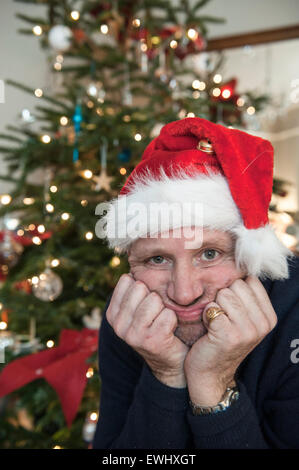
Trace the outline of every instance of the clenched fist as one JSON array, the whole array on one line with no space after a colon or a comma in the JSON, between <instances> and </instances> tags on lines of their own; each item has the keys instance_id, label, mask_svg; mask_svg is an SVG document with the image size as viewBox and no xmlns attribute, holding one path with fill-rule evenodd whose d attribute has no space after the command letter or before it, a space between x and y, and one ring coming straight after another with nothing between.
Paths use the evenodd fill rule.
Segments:
<instances>
[{"instance_id":1,"label":"clenched fist","mask_svg":"<svg viewBox=\"0 0 299 470\"><path fill-rule=\"evenodd\" d=\"M175 311L165 307L159 294L155 292L150 292L146 285L141 281L135 281L131 273L121 276L114 290L106 315L108 321L115 333L142 356L156 377L164 384L175 387L186 387L186 382L184 372L184 361L189 349L183 342L173 335L178 323Z\"/></svg>"},{"instance_id":2,"label":"clenched fist","mask_svg":"<svg viewBox=\"0 0 299 470\"><path fill-rule=\"evenodd\" d=\"M215 301L208 304L203 313L203 320L208 332L193 345L186 358L184 366L190 396L193 402L206 406L214 406L219 402L227 386L233 384L236 371L238 367L245 358L265 337L275 326L277 322L277 317L266 291L259 279L253 276L248 276L245 280L237 279L228 288L220 289L217 294ZM221 307L227 314L221 314L209 323L206 316L207 309L212 306Z\"/></svg>"}]
</instances>

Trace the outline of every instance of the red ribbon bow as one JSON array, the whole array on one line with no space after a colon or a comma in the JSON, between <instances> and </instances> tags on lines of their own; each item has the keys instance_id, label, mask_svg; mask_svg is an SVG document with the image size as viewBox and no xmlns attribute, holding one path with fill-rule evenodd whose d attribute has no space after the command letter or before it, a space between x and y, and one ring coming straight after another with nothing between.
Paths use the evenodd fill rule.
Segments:
<instances>
[{"instance_id":1,"label":"red ribbon bow","mask_svg":"<svg viewBox=\"0 0 299 470\"><path fill-rule=\"evenodd\" d=\"M70 427L75 417L79 407L87 380L86 373L89 366L86 362L86 359L97 350L98 340L98 331L85 328L80 331L63 329L60 336L59 346L52 349L42 351L13 361L6 366L0 375L0 398L8 394L32 381L42 377L53 387L58 394L66 421L68 427Z\"/></svg>"}]
</instances>

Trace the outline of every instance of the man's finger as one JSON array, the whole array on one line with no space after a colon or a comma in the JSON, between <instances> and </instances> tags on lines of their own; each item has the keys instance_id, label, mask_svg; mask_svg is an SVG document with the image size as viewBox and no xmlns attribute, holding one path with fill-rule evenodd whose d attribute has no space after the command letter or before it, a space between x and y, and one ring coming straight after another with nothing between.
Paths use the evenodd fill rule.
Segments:
<instances>
[{"instance_id":1,"label":"man's finger","mask_svg":"<svg viewBox=\"0 0 299 470\"><path fill-rule=\"evenodd\" d=\"M207 315L207 311L211 308L216 308L220 310L224 310L218 304L214 302L209 302L211 303L207 304L204 310L202 315L203 317L203 321L204 325L208 331L210 330L214 332L215 331L216 331L219 327L220 329L227 325L229 319L226 313L222 313L218 315L213 319L209 319Z\"/></svg>"},{"instance_id":2,"label":"man's finger","mask_svg":"<svg viewBox=\"0 0 299 470\"><path fill-rule=\"evenodd\" d=\"M242 303L249 320L253 323L257 331L262 335L267 331L270 326L269 320L263 310L253 290L249 284L242 280L239 279L232 283L232 284L228 289L232 290ZM243 319L242 319L241 315L236 317L236 322L241 328Z\"/></svg>"},{"instance_id":3,"label":"man's finger","mask_svg":"<svg viewBox=\"0 0 299 470\"><path fill-rule=\"evenodd\" d=\"M261 308L267 317L273 329L277 322L277 317L267 292L263 285L257 277L253 276L249 276L246 278L246 282L250 287L254 293Z\"/></svg>"},{"instance_id":4,"label":"man's finger","mask_svg":"<svg viewBox=\"0 0 299 470\"><path fill-rule=\"evenodd\" d=\"M123 274L120 278L113 292L108 309L106 314L108 322L111 324L118 313L121 303L125 294L131 285L135 282L131 276L127 274Z\"/></svg>"}]
</instances>

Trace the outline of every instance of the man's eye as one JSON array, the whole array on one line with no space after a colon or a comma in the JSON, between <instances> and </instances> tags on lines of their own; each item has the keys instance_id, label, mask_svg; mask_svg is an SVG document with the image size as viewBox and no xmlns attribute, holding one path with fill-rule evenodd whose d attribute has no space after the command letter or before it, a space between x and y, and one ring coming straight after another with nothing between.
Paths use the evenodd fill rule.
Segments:
<instances>
[{"instance_id":1,"label":"man's eye","mask_svg":"<svg viewBox=\"0 0 299 470\"><path fill-rule=\"evenodd\" d=\"M216 250L212 249L207 249L209 250L205 250L202 255L202 259L205 261L214 260L219 254Z\"/></svg>"},{"instance_id":2,"label":"man's eye","mask_svg":"<svg viewBox=\"0 0 299 470\"><path fill-rule=\"evenodd\" d=\"M162 256L158 255L156 256L154 256L149 259L149 261L156 260L152 263L157 264L162 264L162 262L164 259Z\"/></svg>"}]
</instances>

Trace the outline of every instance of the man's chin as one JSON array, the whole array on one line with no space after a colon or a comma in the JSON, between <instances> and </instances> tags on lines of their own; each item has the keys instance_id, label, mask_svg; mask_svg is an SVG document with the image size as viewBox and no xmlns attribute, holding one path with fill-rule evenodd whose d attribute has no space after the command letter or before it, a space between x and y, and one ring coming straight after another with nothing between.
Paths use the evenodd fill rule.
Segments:
<instances>
[{"instance_id":1,"label":"man's chin","mask_svg":"<svg viewBox=\"0 0 299 470\"><path fill-rule=\"evenodd\" d=\"M179 324L174 333L174 335L180 339L183 343L190 347L201 337L207 333L207 330L202 322L197 322L199 323L179 323Z\"/></svg>"}]
</instances>

